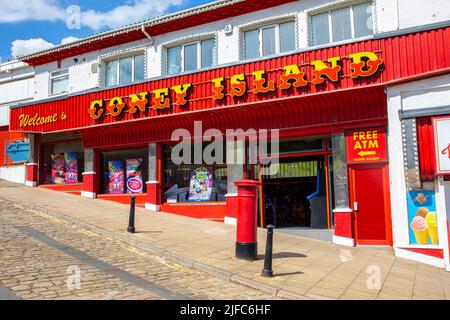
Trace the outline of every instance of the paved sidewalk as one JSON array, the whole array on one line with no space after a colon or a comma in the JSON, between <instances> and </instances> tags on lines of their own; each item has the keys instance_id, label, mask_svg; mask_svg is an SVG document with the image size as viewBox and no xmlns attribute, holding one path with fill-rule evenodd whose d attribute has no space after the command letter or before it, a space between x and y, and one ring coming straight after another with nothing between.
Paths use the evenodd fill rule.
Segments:
<instances>
[{"instance_id":1,"label":"paved sidewalk","mask_svg":"<svg viewBox=\"0 0 450 320\"><path fill-rule=\"evenodd\" d=\"M266 234L265 230L258 230L258 250L260 257L259 261L250 262L238 260L234 257L235 227L215 222L188 218L166 213L156 213L136 208L136 227L137 233L133 235L126 232L128 221L128 206L108 201L87 199L72 195L39 188L30 188L0 181L0 198L22 203L92 229L109 237L125 241L140 248L157 253L165 257L243 284L260 289L280 298L309 299L450 299L450 274L441 269L407 260L396 258L391 249L377 248L348 248L317 240L277 233L274 237L274 255L273 266L275 277L270 279L261 277Z\"/></svg>"}]
</instances>

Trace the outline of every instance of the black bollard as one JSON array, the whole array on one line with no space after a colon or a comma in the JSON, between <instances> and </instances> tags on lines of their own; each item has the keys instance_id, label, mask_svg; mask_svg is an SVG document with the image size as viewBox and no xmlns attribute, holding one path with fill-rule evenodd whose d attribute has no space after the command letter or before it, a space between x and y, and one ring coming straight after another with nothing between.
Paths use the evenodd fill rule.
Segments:
<instances>
[{"instance_id":1,"label":"black bollard","mask_svg":"<svg viewBox=\"0 0 450 320\"><path fill-rule=\"evenodd\" d=\"M129 225L127 229L128 232L131 233L135 233L135 202L136 198L137 197L133 196L131 198L130 208Z\"/></svg>"},{"instance_id":2,"label":"black bollard","mask_svg":"<svg viewBox=\"0 0 450 320\"><path fill-rule=\"evenodd\" d=\"M263 277L273 277L272 262L273 239L273 232L274 226L272 225L268 225L270 226L267 226L268 231L267 232L267 238L265 254L264 267L262 274Z\"/></svg>"}]
</instances>

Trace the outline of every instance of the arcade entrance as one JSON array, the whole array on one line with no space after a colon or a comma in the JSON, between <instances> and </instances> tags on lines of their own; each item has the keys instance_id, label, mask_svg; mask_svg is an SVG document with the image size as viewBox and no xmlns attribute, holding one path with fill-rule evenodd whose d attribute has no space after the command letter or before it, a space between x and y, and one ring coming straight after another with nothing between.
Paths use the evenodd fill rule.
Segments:
<instances>
[{"instance_id":1,"label":"arcade entrance","mask_svg":"<svg viewBox=\"0 0 450 320\"><path fill-rule=\"evenodd\" d=\"M261 165L255 170L261 182L259 211L261 220L264 226L272 224L277 228L290 228L294 227L324 229L331 229L333 225L332 216L332 189L333 184L331 143L328 138L322 139L280 142L280 151L278 163L271 163L272 175L264 175L262 168L270 168Z\"/></svg>"}]
</instances>

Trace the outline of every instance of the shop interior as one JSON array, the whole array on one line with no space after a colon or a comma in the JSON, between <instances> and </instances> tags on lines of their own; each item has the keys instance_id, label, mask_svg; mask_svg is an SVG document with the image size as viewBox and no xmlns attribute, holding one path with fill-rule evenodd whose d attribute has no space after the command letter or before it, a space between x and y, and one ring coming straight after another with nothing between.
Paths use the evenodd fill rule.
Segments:
<instances>
[{"instance_id":1,"label":"shop interior","mask_svg":"<svg viewBox=\"0 0 450 320\"><path fill-rule=\"evenodd\" d=\"M270 165L276 167L276 174L266 175L260 174L262 199L260 203L260 214L263 219L265 226L271 224L277 228L302 228L329 229L332 222L330 218L332 199L332 178L331 167L332 157L328 140L318 140L281 142L280 147L280 157L278 162Z\"/></svg>"}]
</instances>

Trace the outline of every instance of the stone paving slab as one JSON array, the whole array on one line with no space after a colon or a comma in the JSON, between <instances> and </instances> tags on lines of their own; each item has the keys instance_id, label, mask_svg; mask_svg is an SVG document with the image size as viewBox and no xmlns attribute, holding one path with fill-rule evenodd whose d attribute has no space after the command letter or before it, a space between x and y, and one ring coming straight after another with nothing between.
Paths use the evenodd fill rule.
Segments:
<instances>
[{"instance_id":1,"label":"stone paving slab","mask_svg":"<svg viewBox=\"0 0 450 320\"><path fill-rule=\"evenodd\" d=\"M97 199L86 199L78 196L40 188L31 188L19 185L12 187L10 183L0 182L0 197L19 203L33 206L63 220L71 221L106 235L187 265L197 267L230 279L238 279L240 283L247 281L247 285L255 287L259 286L268 293L276 292L287 297L301 299L450 299L450 274L442 269L395 257L392 248L344 247L322 241L279 233L274 234L274 278L264 278L260 276L263 265L263 258L266 230L258 229L259 260L251 262L239 260L234 257L235 226L227 225L216 222L179 216L162 212L155 213L136 207L136 234L128 234L126 230L128 219L129 206Z\"/></svg>"},{"instance_id":2,"label":"stone paving slab","mask_svg":"<svg viewBox=\"0 0 450 320\"><path fill-rule=\"evenodd\" d=\"M116 299L125 300L196 299L207 300L211 299L230 300L272 300L277 298L273 295L230 281L230 277L224 278L191 268L162 257L137 248L125 242L106 237L83 227L45 213L4 199L0 199L0 300L15 300L20 299L29 300L90 299L109 300Z\"/></svg>"}]
</instances>

